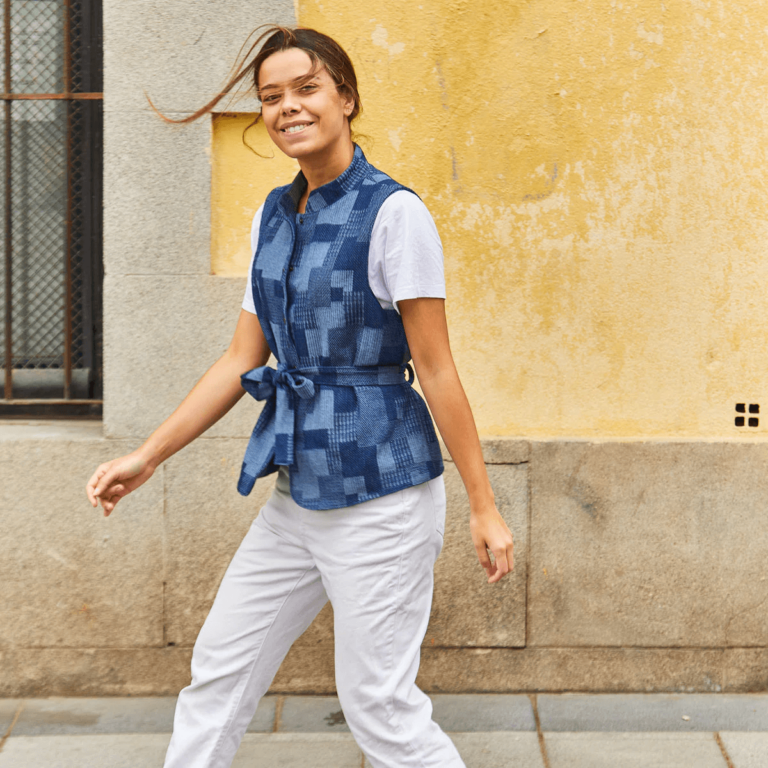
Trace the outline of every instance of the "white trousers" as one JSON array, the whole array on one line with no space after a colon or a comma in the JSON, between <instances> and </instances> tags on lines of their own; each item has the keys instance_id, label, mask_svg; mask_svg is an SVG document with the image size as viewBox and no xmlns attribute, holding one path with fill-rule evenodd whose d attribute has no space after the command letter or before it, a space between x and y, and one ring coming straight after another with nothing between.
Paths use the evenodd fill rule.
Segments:
<instances>
[{"instance_id":1,"label":"white trousers","mask_svg":"<svg viewBox=\"0 0 768 768\"><path fill-rule=\"evenodd\" d=\"M290 646L307 628L329 598L334 610L336 687L345 718L356 741L375 768L465 768L451 740L432 719L431 700L415 685L420 651L431 608L434 563L442 547L445 518L445 491L442 476L428 482L347 508L318 511L305 510L293 501L281 474L274 491L249 530L225 574L214 603L195 644L192 661L192 682L179 695L165 768L228 768L259 701L267 690Z\"/></svg>"}]
</instances>

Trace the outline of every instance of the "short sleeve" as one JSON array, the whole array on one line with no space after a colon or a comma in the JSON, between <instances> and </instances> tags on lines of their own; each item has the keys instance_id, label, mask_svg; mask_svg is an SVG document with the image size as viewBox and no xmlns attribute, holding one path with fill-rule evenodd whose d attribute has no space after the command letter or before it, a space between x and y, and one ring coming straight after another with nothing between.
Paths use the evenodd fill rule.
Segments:
<instances>
[{"instance_id":1,"label":"short sleeve","mask_svg":"<svg viewBox=\"0 0 768 768\"><path fill-rule=\"evenodd\" d=\"M370 288L383 307L399 310L397 305L400 300L424 297L446 298L442 246L434 221L425 204L411 191L399 190L387 198L380 208L373 226L369 251L368 272Z\"/></svg>"},{"instance_id":2,"label":"short sleeve","mask_svg":"<svg viewBox=\"0 0 768 768\"><path fill-rule=\"evenodd\" d=\"M257 211L253 218L251 230L251 259L249 265L247 276L247 280L244 297L241 308L255 315L256 313L251 277L253 266L253 262L258 244L260 226L264 205L262 205Z\"/></svg>"}]
</instances>

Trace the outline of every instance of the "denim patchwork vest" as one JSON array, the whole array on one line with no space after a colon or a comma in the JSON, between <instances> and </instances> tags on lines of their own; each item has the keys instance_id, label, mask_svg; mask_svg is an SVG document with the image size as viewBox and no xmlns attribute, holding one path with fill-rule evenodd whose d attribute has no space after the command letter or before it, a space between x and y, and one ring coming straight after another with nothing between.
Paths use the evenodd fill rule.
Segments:
<instances>
[{"instance_id":1,"label":"denim patchwork vest","mask_svg":"<svg viewBox=\"0 0 768 768\"><path fill-rule=\"evenodd\" d=\"M278 361L277 368L262 366L242 375L242 386L257 399L266 401L247 448L237 490L247 496L258 478L288 466L292 498L302 507L319 511L352 505L430 480L444 471L436 433L425 403L412 386L413 375L404 327L397 311L381 308L368 283L368 256L371 233L379 209L389 195L403 187L368 163L358 146L351 164L340 177L310 193L304 214L297 214L298 203L307 183L301 172L291 185L273 190L265 202L251 278L256 312L270 349Z\"/></svg>"}]
</instances>

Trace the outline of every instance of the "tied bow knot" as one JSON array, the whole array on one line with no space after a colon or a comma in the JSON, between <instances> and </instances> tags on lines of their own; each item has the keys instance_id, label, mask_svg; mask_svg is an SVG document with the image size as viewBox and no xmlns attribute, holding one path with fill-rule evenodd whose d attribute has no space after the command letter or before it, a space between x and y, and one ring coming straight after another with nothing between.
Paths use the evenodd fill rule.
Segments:
<instances>
[{"instance_id":1,"label":"tied bow knot","mask_svg":"<svg viewBox=\"0 0 768 768\"><path fill-rule=\"evenodd\" d=\"M279 391L278 387L288 387L302 399L308 399L314 396L315 389L313 381L290 369L284 363L278 363L276 370L266 365L249 371L241 376L242 387L257 400L266 400Z\"/></svg>"},{"instance_id":2,"label":"tied bow knot","mask_svg":"<svg viewBox=\"0 0 768 768\"><path fill-rule=\"evenodd\" d=\"M291 466L294 462L294 444L296 397L306 400L312 398L315 393L315 386L312 380L282 363L278 363L277 368L262 366L249 371L241 376L241 383L244 389L257 400L266 400L267 402L255 427L246 455L246 461L255 459L265 447L263 439L266 432L274 432L274 452L273 461L275 465Z\"/></svg>"},{"instance_id":3,"label":"tied bow knot","mask_svg":"<svg viewBox=\"0 0 768 768\"><path fill-rule=\"evenodd\" d=\"M261 366L241 375L241 382L244 389L257 400L266 401L247 446L237 490L244 495L249 494L257 478L274 471L277 466L292 466L295 462L294 446L297 402L314 398L317 387L322 385L339 386L373 386L412 385L413 373L410 365L358 366L336 366L332 368L291 368L280 362L276 368ZM409 377L405 380L404 372L410 373Z\"/></svg>"}]
</instances>

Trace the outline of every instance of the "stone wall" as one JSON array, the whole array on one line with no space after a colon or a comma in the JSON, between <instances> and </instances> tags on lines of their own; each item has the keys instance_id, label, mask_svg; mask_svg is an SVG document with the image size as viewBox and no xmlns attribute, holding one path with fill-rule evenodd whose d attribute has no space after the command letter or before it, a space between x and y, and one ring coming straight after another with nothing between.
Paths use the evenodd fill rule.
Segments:
<instances>
[{"instance_id":1,"label":"stone wall","mask_svg":"<svg viewBox=\"0 0 768 768\"><path fill-rule=\"evenodd\" d=\"M420 684L431 691L760 691L768 684L766 543L754 521L760 519L768 489L762 468L768 458L768 447L734 444L523 441L484 440L485 457L501 511L516 536L516 565L513 574L494 586L486 585L469 538L466 497L455 469L447 462L448 513L444 548L437 565L434 607L424 645ZM91 465L136 445L136 441L103 437L99 425L3 424L0 428L0 521L8 547L0 563L3 604L0 626L0 696L173 694L188 682L190 651L230 557L271 489L271 479L260 480L250 498L238 497L234 485L246 439L202 438L163 465L155 477L104 519L84 501L83 486ZM285 692L329 692L334 689L332 612L327 606L286 658L272 689Z\"/></svg>"}]
</instances>

